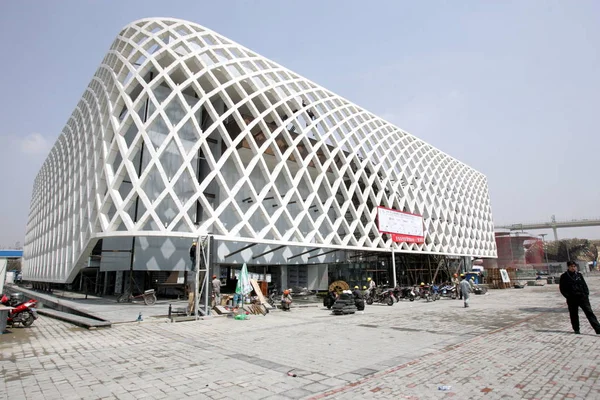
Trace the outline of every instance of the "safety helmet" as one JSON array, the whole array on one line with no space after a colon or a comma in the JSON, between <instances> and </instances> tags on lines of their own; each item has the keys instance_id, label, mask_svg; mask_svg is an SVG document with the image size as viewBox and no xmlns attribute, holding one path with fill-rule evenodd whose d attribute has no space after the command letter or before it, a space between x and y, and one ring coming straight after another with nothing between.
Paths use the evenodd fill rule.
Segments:
<instances>
[{"instance_id":1,"label":"safety helmet","mask_svg":"<svg viewBox=\"0 0 600 400\"><path fill-rule=\"evenodd\" d=\"M283 291L283 294L286 295L290 294L290 291L287 289Z\"/></svg>"},{"instance_id":2,"label":"safety helmet","mask_svg":"<svg viewBox=\"0 0 600 400\"><path fill-rule=\"evenodd\" d=\"M420 285L423 286L426 284L423 282L421 282Z\"/></svg>"},{"instance_id":3,"label":"safety helmet","mask_svg":"<svg viewBox=\"0 0 600 400\"><path fill-rule=\"evenodd\" d=\"M369 276L367 279L367 281L371 281L372 280Z\"/></svg>"},{"instance_id":4,"label":"safety helmet","mask_svg":"<svg viewBox=\"0 0 600 400\"><path fill-rule=\"evenodd\" d=\"M363 286L363 290L366 290L368 288L365 286Z\"/></svg>"},{"instance_id":5,"label":"safety helmet","mask_svg":"<svg viewBox=\"0 0 600 400\"><path fill-rule=\"evenodd\" d=\"M472 277L469 279L474 281L474 277Z\"/></svg>"},{"instance_id":6,"label":"safety helmet","mask_svg":"<svg viewBox=\"0 0 600 400\"><path fill-rule=\"evenodd\" d=\"M217 275L213 275L212 278L215 279L217 278Z\"/></svg>"},{"instance_id":7,"label":"safety helmet","mask_svg":"<svg viewBox=\"0 0 600 400\"><path fill-rule=\"evenodd\" d=\"M359 286L355 285L354 288L355 289L359 289Z\"/></svg>"},{"instance_id":8,"label":"safety helmet","mask_svg":"<svg viewBox=\"0 0 600 400\"><path fill-rule=\"evenodd\" d=\"M459 275L462 277L466 276L462 273Z\"/></svg>"}]
</instances>

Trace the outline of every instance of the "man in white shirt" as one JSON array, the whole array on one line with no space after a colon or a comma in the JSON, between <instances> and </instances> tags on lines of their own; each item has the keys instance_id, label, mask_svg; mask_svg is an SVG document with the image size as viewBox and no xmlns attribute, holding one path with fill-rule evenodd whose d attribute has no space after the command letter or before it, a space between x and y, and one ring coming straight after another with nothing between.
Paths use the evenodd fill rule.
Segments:
<instances>
[{"instance_id":1,"label":"man in white shirt","mask_svg":"<svg viewBox=\"0 0 600 400\"><path fill-rule=\"evenodd\" d=\"M469 307L469 303L470 295L472 288L471 283L463 276L461 276L461 281L459 285L460 291L464 300L464 306L465 308Z\"/></svg>"}]
</instances>

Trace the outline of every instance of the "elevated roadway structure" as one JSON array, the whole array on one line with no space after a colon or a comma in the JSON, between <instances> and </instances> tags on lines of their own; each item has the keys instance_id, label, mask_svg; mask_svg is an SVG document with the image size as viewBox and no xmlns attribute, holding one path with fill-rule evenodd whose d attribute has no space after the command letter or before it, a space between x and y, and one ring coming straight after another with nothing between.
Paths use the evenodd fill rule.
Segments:
<instances>
[{"instance_id":1,"label":"elevated roadway structure","mask_svg":"<svg viewBox=\"0 0 600 400\"><path fill-rule=\"evenodd\" d=\"M553 229L554 240L558 240L557 230L560 228L586 227L593 226L600 226L600 217L589 218L557 221L554 214L549 222L540 222L518 223L507 225L496 226L496 228L507 229L512 231L523 230Z\"/></svg>"}]
</instances>

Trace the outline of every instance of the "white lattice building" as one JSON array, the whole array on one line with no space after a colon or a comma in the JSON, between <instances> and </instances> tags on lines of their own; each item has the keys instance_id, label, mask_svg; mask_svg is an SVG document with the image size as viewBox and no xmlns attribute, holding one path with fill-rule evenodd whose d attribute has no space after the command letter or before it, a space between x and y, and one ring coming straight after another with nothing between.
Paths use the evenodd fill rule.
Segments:
<instances>
[{"instance_id":1,"label":"white lattice building","mask_svg":"<svg viewBox=\"0 0 600 400\"><path fill-rule=\"evenodd\" d=\"M483 257L496 257L490 201L485 176L437 149L337 95L207 28L186 21L170 19L144 19L130 24L119 33L36 178L26 236L24 279L68 283L85 264L95 244L102 238L104 251L130 246L134 235L135 269L176 270L185 268L191 238L210 231L216 240L216 263L322 264L338 260L342 251L391 251ZM426 232L424 244L395 243L377 231L377 206L423 215ZM117 253L102 260L103 270L128 270L130 254Z\"/></svg>"}]
</instances>

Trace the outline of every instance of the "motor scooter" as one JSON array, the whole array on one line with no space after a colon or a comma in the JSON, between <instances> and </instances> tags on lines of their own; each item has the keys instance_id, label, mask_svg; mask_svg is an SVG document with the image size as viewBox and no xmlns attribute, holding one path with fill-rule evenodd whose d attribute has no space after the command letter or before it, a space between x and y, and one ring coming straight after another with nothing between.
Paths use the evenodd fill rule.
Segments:
<instances>
[{"instance_id":1,"label":"motor scooter","mask_svg":"<svg viewBox=\"0 0 600 400\"><path fill-rule=\"evenodd\" d=\"M440 296L443 297L447 297L452 299L456 299L457 295L456 294L456 287L451 283L446 283L441 285L440 290Z\"/></svg>"},{"instance_id":2,"label":"motor scooter","mask_svg":"<svg viewBox=\"0 0 600 400\"><path fill-rule=\"evenodd\" d=\"M33 299L30 299L26 301L22 301L23 298L21 293L16 293L9 297L5 295L0 295L0 303L6 306L14 308L9 313L7 321L7 324L13 326L20 323L24 327L30 327L38 317L36 308L37 300Z\"/></svg>"},{"instance_id":3,"label":"motor scooter","mask_svg":"<svg viewBox=\"0 0 600 400\"><path fill-rule=\"evenodd\" d=\"M394 289L392 288L377 288L373 294L373 290L369 292L367 296L365 296L365 301L367 305L371 305L375 302L386 304L391 307L396 301L393 293Z\"/></svg>"}]
</instances>

